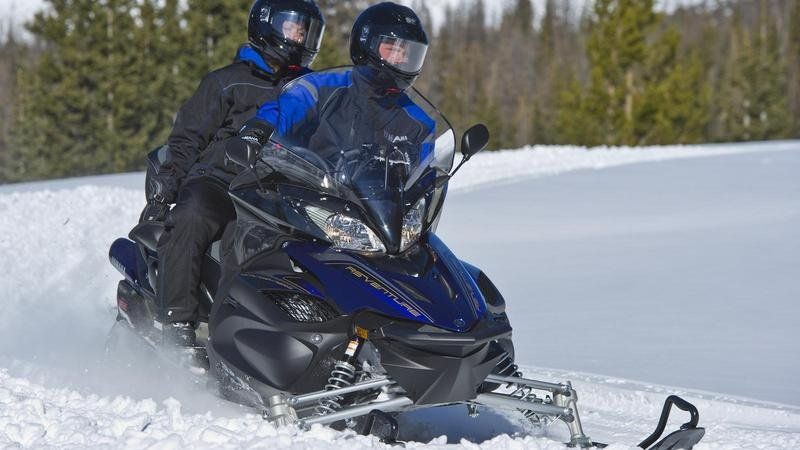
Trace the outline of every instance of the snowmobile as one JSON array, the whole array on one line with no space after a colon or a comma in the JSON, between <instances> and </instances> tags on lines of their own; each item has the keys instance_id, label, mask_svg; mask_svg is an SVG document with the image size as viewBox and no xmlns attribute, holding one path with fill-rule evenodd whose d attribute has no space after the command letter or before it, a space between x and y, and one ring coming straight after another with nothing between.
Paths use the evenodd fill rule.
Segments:
<instances>
[{"instance_id":1,"label":"snowmobile","mask_svg":"<svg viewBox=\"0 0 800 450\"><path fill-rule=\"evenodd\" d=\"M570 430L569 446L599 446L584 433L577 406L578 395L570 382L550 382L524 378L515 363L512 330L502 295L482 269L457 258L435 233L451 178L463 164L488 144L489 132L479 124L465 131L461 143L462 162L454 169L456 136L448 120L416 90L410 88L405 94L414 115L429 127L429 136L421 146L376 130L363 137L341 132L333 152L307 148L303 136L275 133L257 155L229 152L228 159L248 169L233 182L229 191L238 216L223 245L216 241L206 252L202 273L202 323L197 339L206 352L209 373L225 398L260 409L265 418L279 425L294 423L302 427L320 424L347 426L392 442L398 437L397 414L421 408L461 404L474 417L482 407L511 411L534 423L562 420ZM142 223L111 246L110 261L124 276L118 287L118 321L156 346L161 333L154 290L158 261L155 246L163 227L159 223ZM697 428L697 409L681 399L669 397L658 432L643 442L649 448L663 431L671 404L692 413L692 421L651 448L689 448L702 438L703 428ZM307 135L334 113L330 100L293 127ZM284 89L305 82L300 77ZM279 114L290 107L279 103Z\"/></svg>"}]
</instances>

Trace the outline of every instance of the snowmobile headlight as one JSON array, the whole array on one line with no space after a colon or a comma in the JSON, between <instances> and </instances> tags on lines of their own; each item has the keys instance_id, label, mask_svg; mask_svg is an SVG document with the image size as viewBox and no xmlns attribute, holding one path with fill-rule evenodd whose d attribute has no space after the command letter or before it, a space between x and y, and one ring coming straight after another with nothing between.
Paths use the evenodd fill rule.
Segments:
<instances>
[{"instance_id":1,"label":"snowmobile headlight","mask_svg":"<svg viewBox=\"0 0 800 450\"><path fill-rule=\"evenodd\" d=\"M336 214L327 218L326 225L323 229L330 240L338 248L370 253L381 253L386 251L385 246L377 235L367 226L362 222L354 218L341 214Z\"/></svg>"},{"instance_id":2,"label":"snowmobile headlight","mask_svg":"<svg viewBox=\"0 0 800 450\"><path fill-rule=\"evenodd\" d=\"M423 228L423 219L425 214L426 204L426 200L423 196L404 217L402 226L400 252L404 251L419 239Z\"/></svg>"},{"instance_id":3,"label":"snowmobile headlight","mask_svg":"<svg viewBox=\"0 0 800 450\"><path fill-rule=\"evenodd\" d=\"M305 208L306 215L308 216L315 225L324 231L326 227L326 222L328 218L335 214L328 210L314 206L306 205Z\"/></svg>"},{"instance_id":4,"label":"snowmobile headlight","mask_svg":"<svg viewBox=\"0 0 800 450\"><path fill-rule=\"evenodd\" d=\"M308 216L326 235L336 248L368 253L375 253L386 252L385 247L381 240L369 227L359 220L342 214L338 214L321 208L309 205L305 207L306 212Z\"/></svg>"}]
</instances>

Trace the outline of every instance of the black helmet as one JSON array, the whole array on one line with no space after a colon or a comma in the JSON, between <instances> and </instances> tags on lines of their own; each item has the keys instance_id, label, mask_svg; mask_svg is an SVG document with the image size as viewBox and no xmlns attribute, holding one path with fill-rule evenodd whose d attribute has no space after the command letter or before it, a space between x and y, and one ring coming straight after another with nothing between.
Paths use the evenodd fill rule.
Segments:
<instances>
[{"instance_id":1,"label":"black helmet","mask_svg":"<svg viewBox=\"0 0 800 450\"><path fill-rule=\"evenodd\" d=\"M311 64L319 49L325 26L324 19L319 9L313 0L256 0L251 8L248 26L249 41L265 58L269 64L275 64L281 68L292 66L301 66L306 67Z\"/></svg>"},{"instance_id":2,"label":"black helmet","mask_svg":"<svg viewBox=\"0 0 800 450\"><path fill-rule=\"evenodd\" d=\"M410 8L390 2L383 2L367 8L356 19L350 37L350 53L353 63L358 66L366 67L366 74L385 87L399 88L403 90L412 85L421 72L428 46L428 40L419 18Z\"/></svg>"}]
</instances>

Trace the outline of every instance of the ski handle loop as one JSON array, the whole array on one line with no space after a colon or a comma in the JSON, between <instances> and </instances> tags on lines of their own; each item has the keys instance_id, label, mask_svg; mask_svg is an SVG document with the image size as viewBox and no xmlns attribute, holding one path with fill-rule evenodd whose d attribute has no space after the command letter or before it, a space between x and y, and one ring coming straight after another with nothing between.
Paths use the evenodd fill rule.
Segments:
<instances>
[{"instance_id":1,"label":"ski handle loop","mask_svg":"<svg viewBox=\"0 0 800 450\"><path fill-rule=\"evenodd\" d=\"M666 400L657 426L655 431L637 446L645 450L652 445L662 434L667 424L671 408L674 404L681 410L689 412L691 417L690 421L679 427L683 430L696 428L699 420L699 412L695 406L683 399L675 395L670 395Z\"/></svg>"}]
</instances>

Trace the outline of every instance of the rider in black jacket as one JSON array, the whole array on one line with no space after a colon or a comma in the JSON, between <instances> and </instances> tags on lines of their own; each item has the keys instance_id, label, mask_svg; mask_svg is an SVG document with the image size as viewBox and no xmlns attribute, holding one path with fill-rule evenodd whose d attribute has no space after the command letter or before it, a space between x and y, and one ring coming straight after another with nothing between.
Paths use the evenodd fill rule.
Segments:
<instances>
[{"instance_id":1,"label":"rider in black jacket","mask_svg":"<svg viewBox=\"0 0 800 450\"><path fill-rule=\"evenodd\" d=\"M150 157L146 186L148 204L142 214L141 221L165 221L165 230L158 242L159 267L156 291L163 311L164 341L184 346L193 346L195 338L194 328L198 318L199 277L203 254L214 239L218 238L227 223L236 217L226 188L240 168L225 160L224 140L237 134L247 120L254 116L260 105L275 100L285 83L304 74L318 51L324 29L324 18L312 0L257 0L251 9L248 28L249 44L240 48L233 63L207 75L191 98L181 107L166 145Z\"/></svg>"}]
</instances>

